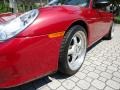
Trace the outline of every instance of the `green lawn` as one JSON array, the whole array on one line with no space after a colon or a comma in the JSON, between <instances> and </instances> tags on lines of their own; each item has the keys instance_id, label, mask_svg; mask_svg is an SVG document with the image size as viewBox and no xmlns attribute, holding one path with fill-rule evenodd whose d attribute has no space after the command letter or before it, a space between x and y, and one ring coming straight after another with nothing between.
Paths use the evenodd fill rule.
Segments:
<instances>
[{"instance_id":1,"label":"green lawn","mask_svg":"<svg viewBox=\"0 0 120 90\"><path fill-rule=\"evenodd\" d=\"M118 17L115 17L115 22L120 24L120 16L116 16Z\"/></svg>"},{"instance_id":2,"label":"green lawn","mask_svg":"<svg viewBox=\"0 0 120 90\"><path fill-rule=\"evenodd\" d=\"M8 12L9 10L9 8L7 8L8 4L6 5L4 5L4 4L0 2L0 13Z\"/></svg>"},{"instance_id":3,"label":"green lawn","mask_svg":"<svg viewBox=\"0 0 120 90\"><path fill-rule=\"evenodd\" d=\"M28 4L29 5L17 4L18 11L21 12L30 11L28 10L34 9L39 7L41 7L35 4L32 4L31 6ZM0 3L0 13L10 12L11 11L9 7L9 6L8 2L6 5L2 3Z\"/></svg>"}]
</instances>

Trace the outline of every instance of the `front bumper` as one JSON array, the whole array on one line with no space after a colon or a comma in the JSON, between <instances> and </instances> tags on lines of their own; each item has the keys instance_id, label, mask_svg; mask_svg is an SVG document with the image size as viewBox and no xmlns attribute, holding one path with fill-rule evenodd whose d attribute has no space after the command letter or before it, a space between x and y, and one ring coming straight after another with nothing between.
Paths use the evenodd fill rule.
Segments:
<instances>
[{"instance_id":1,"label":"front bumper","mask_svg":"<svg viewBox=\"0 0 120 90\"><path fill-rule=\"evenodd\" d=\"M62 38L61 37L53 38L48 38L48 35L43 35L39 36L29 37L13 38L10 40L3 42L0 43L0 88L6 88L11 87L22 84L24 83L40 77L44 76L44 75L54 71L57 70L58 61L59 55L59 50L61 43Z\"/></svg>"}]
</instances>

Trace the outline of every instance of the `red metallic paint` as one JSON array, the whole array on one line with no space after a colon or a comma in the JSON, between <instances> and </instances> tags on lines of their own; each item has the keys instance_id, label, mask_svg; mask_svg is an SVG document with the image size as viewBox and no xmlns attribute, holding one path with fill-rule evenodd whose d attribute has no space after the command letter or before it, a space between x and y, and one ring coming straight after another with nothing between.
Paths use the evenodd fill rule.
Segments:
<instances>
[{"instance_id":1,"label":"red metallic paint","mask_svg":"<svg viewBox=\"0 0 120 90\"><path fill-rule=\"evenodd\" d=\"M2 42L0 42L0 88L5 88L12 87L18 85L20 85L27 82L44 76L55 71L57 71L58 68L59 52L63 36L52 38L48 38L48 34L67 31L70 26L77 21L80 21L85 23L88 29L87 31L88 33L88 46L90 46L109 32L109 29L112 24L113 20L113 18L112 14L101 10L93 9L92 6L92 0L91 0L90 5L90 6L85 8L78 6L67 5L59 6L55 6L40 8L39 11L40 13L36 20L28 27L25 30L15 37L9 40ZM2 17L8 17L13 15L11 14L0 14L0 23L3 23L7 21Z\"/></svg>"},{"instance_id":2,"label":"red metallic paint","mask_svg":"<svg viewBox=\"0 0 120 90\"><path fill-rule=\"evenodd\" d=\"M62 39L60 38L48 38L48 35L39 35L41 36L26 37L16 38L9 40L5 42L1 42L0 45L0 87L9 87L17 85L27 81L33 79L43 76L45 74L47 74L57 70L58 60L59 56L59 52L60 44Z\"/></svg>"}]
</instances>

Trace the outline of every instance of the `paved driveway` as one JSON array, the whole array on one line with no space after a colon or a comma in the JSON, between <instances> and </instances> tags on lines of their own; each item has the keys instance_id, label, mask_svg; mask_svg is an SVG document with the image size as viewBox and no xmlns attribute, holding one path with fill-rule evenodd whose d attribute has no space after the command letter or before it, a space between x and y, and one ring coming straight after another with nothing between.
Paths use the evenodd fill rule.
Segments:
<instances>
[{"instance_id":1,"label":"paved driveway","mask_svg":"<svg viewBox=\"0 0 120 90\"><path fill-rule=\"evenodd\" d=\"M69 89L76 90L84 90L82 89L89 90L100 90L98 89L105 90L120 90L120 25L116 25L115 31L115 35L113 39L108 41L106 40L101 41L95 45L89 50L87 54L86 59L82 67L78 73L73 76L69 77L64 77L64 76L59 74L59 73L54 74L32 82L28 84L20 86L15 88L9 89L7 90L54 90L65 90Z\"/></svg>"}]
</instances>

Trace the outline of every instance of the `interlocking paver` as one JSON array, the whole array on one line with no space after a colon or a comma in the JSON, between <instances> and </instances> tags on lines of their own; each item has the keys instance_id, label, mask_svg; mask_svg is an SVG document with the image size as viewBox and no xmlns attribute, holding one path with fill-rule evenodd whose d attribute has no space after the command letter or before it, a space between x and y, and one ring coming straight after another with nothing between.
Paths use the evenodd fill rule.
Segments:
<instances>
[{"instance_id":1,"label":"interlocking paver","mask_svg":"<svg viewBox=\"0 0 120 90\"><path fill-rule=\"evenodd\" d=\"M91 65L91 62L85 61L84 64L87 65Z\"/></svg>"},{"instance_id":2,"label":"interlocking paver","mask_svg":"<svg viewBox=\"0 0 120 90\"><path fill-rule=\"evenodd\" d=\"M71 90L83 90L77 86L76 86Z\"/></svg>"},{"instance_id":3,"label":"interlocking paver","mask_svg":"<svg viewBox=\"0 0 120 90\"><path fill-rule=\"evenodd\" d=\"M98 78L100 76L98 74L94 72L90 72L89 74L88 72L88 76L94 78Z\"/></svg>"},{"instance_id":4,"label":"interlocking paver","mask_svg":"<svg viewBox=\"0 0 120 90\"><path fill-rule=\"evenodd\" d=\"M56 90L67 90L62 86L61 86Z\"/></svg>"},{"instance_id":5,"label":"interlocking paver","mask_svg":"<svg viewBox=\"0 0 120 90\"><path fill-rule=\"evenodd\" d=\"M95 87L99 89L104 89L105 85L106 84L101 81L96 79L97 80L94 80L91 84Z\"/></svg>"},{"instance_id":6,"label":"interlocking paver","mask_svg":"<svg viewBox=\"0 0 120 90\"><path fill-rule=\"evenodd\" d=\"M84 63L80 70L74 75L70 77L65 77L64 75L60 75L59 73L54 74L32 82L31 83L20 86L14 88L6 89L9 90L69 90L67 89L76 90L84 90L82 89L91 90L120 90L120 25L116 25L115 30L115 35L113 39L111 40L102 40L95 46L91 49L88 51L85 62Z\"/></svg>"},{"instance_id":7,"label":"interlocking paver","mask_svg":"<svg viewBox=\"0 0 120 90\"><path fill-rule=\"evenodd\" d=\"M43 86L43 87L38 88L35 90L49 90L51 89L47 86ZM28 90L30 89L25 89ZM23 86L23 88L24 88L24 87Z\"/></svg>"},{"instance_id":8,"label":"interlocking paver","mask_svg":"<svg viewBox=\"0 0 120 90\"><path fill-rule=\"evenodd\" d=\"M100 65L106 68L108 66L106 64L102 64Z\"/></svg>"},{"instance_id":9,"label":"interlocking paver","mask_svg":"<svg viewBox=\"0 0 120 90\"><path fill-rule=\"evenodd\" d=\"M119 78L120 78L120 73L118 72L114 72L113 75Z\"/></svg>"},{"instance_id":10,"label":"interlocking paver","mask_svg":"<svg viewBox=\"0 0 120 90\"><path fill-rule=\"evenodd\" d=\"M88 89L90 87L90 83L84 80L80 80L77 84L80 88L84 89Z\"/></svg>"},{"instance_id":11,"label":"interlocking paver","mask_svg":"<svg viewBox=\"0 0 120 90\"><path fill-rule=\"evenodd\" d=\"M111 63L107 61L103 61L103 63L107 65L111 65Z\"/></svg>"},{"instance_id":12,"label":"interlocking paver","mask_svg":"<svg viewBox=\"0 0 120 90\"><path fill-rule=\"evenodd\" d=\"M108 80L106 83L107 85L115 89L120 89L120 84L119 83L112 80Z\"/></svg>"},{"instance_id":13,"label":"interlocking paver","mask_svg":"<svg viewBox=\"0 0 120 90\"><path fill-rule=\"evenodd\" d=\"M113 63L120 66L120 62L118 61L113 61Z\"/></svg>"},{"instance_id":14,"label":"interlocking paver","mask_svg":"<svg viewBox=\"0 0 120 90\"><path fill-rule=\"evenodd\" d=\"M95 70L94 72L98 74L102 73L101 72L100 70Z\"/></svg>"},{"instance_id":15,"label":"interlocking paver","mask_svg":"<svg viewBox=\"0 0 120 90\"><path fill-rule=\"evenodd\" d=\"M87 90L98 90L98 89L92 86Z\"/></svg>"},{"instance_id":16,"label":"interlocking paver","mask_svg":"<svg viewBox=\"0 0 120 90\"><path fill-rule=\"evenodd\" d=\"M74 75L80 79L84 79L86 76L86 74L81 72L79 72L76 74Z\"/></svg>"},{"instance_id":17,"label":"interlocking paver","mask_svg":"<svg viewBox=\"0 0 120 90\"><path fill-rule=\"evenodd\" d=\"M113 66L108 66L108 69L113 71L117 71L117 68Z\"/></svg>"},{"instance_id":18,"label":"interlocking paver","mask_svg":"<svg viewBox=\"0 0 120 90\"><path fill-rule=\"evenodd\" d=\"M83 69L85 70L82 70L83 73L88 74L89 72L90 71Z\"/></svg>"},{"instance_id":19,"label":"interlocking paver","mask_svg":"<svg viewBox=\"0 0 120 90\"><path fill-rule=\"evenodd\" d=\"M100 75L105 78L110 79L112 78L112 75L106 72L102 72Z\"/></svg>"},{"instance_id":20,"label":"interlocking paver","mask_svg":"<svg viewBox=\"0 0 120 90\"><path fill-rule=\"evenodd\" d=\"M90 77L86 77L85 80L89 82L91 82L93 79Z\"/></svg>"},{"instance_id":21,"label":"interlocking paver","mask_svg":"<svg viewBox=\"0 0 120 90\"><path fill-rule=\"evenodd\" d=\"M120 83L120 78L114 77L111 79L113 80Z\"/></svg>"},{"instance_id":22,"label":"interlocking paver","mask_svg":"<svg viewBox=\"0 0 120 90\"><path fill-rule=\"evenodd\" d=\"M103 82L106 82L107 79L103 77L99 77L98 79Z\"/></svg>"},{"instance_id":23,"label":"interlocking paver","mask_svg":"<svg viewBox=\"0 0 120 90\"><path fill-rule=\"evenodd\" d=\"M93 64L98 65L102 64L100 63L102 62L98 62L97 60L93 62Z\"/></svg>"},{"instance_id":24,"label":"interlocking paver","mask_svg":"<svg viewBox=\"0 0 120 90\"><path fill-rule=\"evenodd\" d=\"M90 66L86 66L85 69L89 71L94 71L96 69L94 67Z\"/></svg>"},{"instance_id":25,"label":"interlocking paver","mask_svg":"<svg viewBox=\"0 0 120 90\"><path fill-rule=\"evenodd\" d=\"M74 82L70 80L65 80L67 81L64 81L62 85L67 89L72 89L75 85L75 83Z\"/></svg>"},{"instance_id":26,"label":"interlocking paver","mask_svg":"<svg viewBox=\"0 0 120 90\"><path fill-rule=\"evenodd\" d=\"M105 89L106 90L115 90L107 86Z\"/></svg>"},{"instance_id":27,"label":"interlocking paver","mask_svg":"<svg viewBox=\"0 0 120 90\"><path fill-rule=\"evenodd\" d=\"M111 74L115 71L108 70L106 70L106 72Z\"/></svg>"},{"instance_id":28,"label":"interlocking paver","mask_svg":"<svg viewBox=\"0 0 120 90\"><path fill-rule=\"evenodd\" d=\"M75 76L74 75L71 79L72 81L77 82L79 81L79 78Z\"/></svg>"},{"instance_id":29,"label":"interlocking paver","mask_svg":"<svg viewBox=\"0 0 120 90\"><path fill-rule=\"evenodd\" d=\"M48 83L48 86L52 89L56 89L62 84L57 80L53 80L52 82Z\"/></svg>"}]
</instances>

